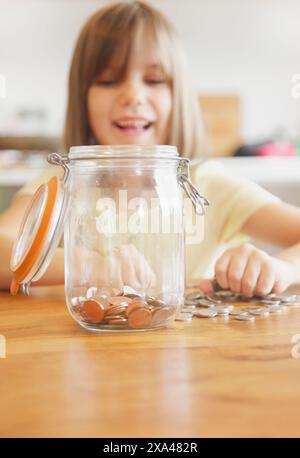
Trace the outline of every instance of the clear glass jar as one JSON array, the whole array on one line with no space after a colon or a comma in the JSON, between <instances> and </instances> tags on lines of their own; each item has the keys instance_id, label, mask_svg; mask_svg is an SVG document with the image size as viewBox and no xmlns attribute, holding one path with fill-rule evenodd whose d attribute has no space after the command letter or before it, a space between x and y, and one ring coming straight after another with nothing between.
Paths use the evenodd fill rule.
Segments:
<instances>
[{"instance_id":1,"label":"clear glass jar","mask_svg":"<svg viewBox=\"0 0 300 458\"><path fill-rule=\"evenodd\" d=\"M54 153L48 159L50 163L64 166L65 174L62 183L65 198L61 199L60 210L64 217L58 215L57 219L64 232L65 284L67 306L72 317L85 329L98 332L121 332L149 330L169 325L184 302L185 272L184 206L182 188L186 191L198 212L202 212L206 202L189 181L188 159L180 158L176 148L171 146L151 146L92 146L72 147L67 158ZM46 269L46 262L33 277L31 281L37 280ZM30 282L28 278L23 284L25 292ZM48 246L43 251L51 251Z\"/></svg>"}]
</instances>

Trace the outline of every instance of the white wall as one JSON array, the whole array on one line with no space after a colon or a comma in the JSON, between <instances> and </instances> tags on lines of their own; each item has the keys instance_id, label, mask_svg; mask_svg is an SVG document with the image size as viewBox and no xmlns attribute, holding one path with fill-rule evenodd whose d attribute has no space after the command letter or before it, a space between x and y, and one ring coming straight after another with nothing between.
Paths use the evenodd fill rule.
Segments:
<instances>
[{"instance_id":1,"label":"white wall","mask_svg":"<svg viewBox=\"0 0 300 458\"><path fill-rule=\"evenodd\" d=\"M195 82L199 91L214 93L239 93L242 98L242 133L246 141L254 141L270 134L280 125L292 136L300 135L300 100L291 97L292 75L300 72L300 0L152 0L152 3L164 10L177 26L187 49ZM0 132L15 128L13 112L24 107L45 107L49 114L47 131L60 134L62 128L65 105L67 73L73 46L80 27L92 12L107 2L94 0L0 0L0 73L6 77L6 99L0 98Z\"/></svg>"}]
</instances>

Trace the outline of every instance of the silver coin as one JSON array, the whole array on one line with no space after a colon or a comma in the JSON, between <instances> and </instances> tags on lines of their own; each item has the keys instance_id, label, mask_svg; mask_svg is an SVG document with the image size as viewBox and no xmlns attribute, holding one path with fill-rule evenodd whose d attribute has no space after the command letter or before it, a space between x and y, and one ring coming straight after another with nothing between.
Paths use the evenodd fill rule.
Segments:
<instances>
[{"instance_id":1,"label":"silver coin","mask_svg":"<svg viewBox=\"0 0 300 458\"><path fill-rule=\"evenodd\" d=\"M281 303L288 303L297 302L297 300L296 295L284 296L283 294L282 296L278 295L279 296L276 296L278 301L279 299Z\"/></svg>"},{"instance_id":2,"label":"silver coin","mask_svg":"<svg viewBox=\"0 0 300 458\"><path fill-rule=\"evenodd\" d=\"M285 302L281 302L280 305L289 307L290 309L290 307L293 308L299 308L300 306L300 302L289 302L291 303Z\"/></svg>"},{"instance_id":3,"label":"silver coin","mask_svg":"<svg viewBox=\"0 0 300 458\"><path fill-rule=\"evenodd\" d=\"M219 297L224 298L230 300L235 300L237 299L239 295L229 290L219 290L221 291L216 291L214 294Z\"/></svg>"},{"instance_id":4,"label":"silver coin","mask_svg":"<svg viewBox=\"0 0 300 458\"><path fill-rule=\"evenodd\" d=\"M261 298L260 303L267 305L271 305L271 306L275 305L279 305L280 303L281 302L276 300L262 299Z\"/></svg>"},{"instance_id":5,"label":"silver coin","mask_svg":"<svg viewBox=\"0 0 300 458\"><path fill-rule=\"evenodd\" d=\"M230 311L229 314L233 316L248 315L250 314L246 311L244 311L240 309L234 309Z\"/></svg>"},{"instance_id":6,"label":"silver coin","mask_svg":"<svg viewBox=\"0 0 300 458\"><path fill-rule=\"evenodd\" d=\"M284 311L284 307L279 305L270 305L266 308L268 309L270 313L280 313Z\"/></svg>"},{"instance_id":7,"label":"silver coin","mask_svg":"<svg viewBox=\"0 0 300 458\"><path fill-rule=\"evenodd\" d=\"M202 300L197 301L197 305L199 305L205 307L211 308L215 307L216 304L212 302L205 299L200 299Z\"/></svg>"},{"instance_id":8,"label":"silver coin","mask_svg":"<svg viewBox=\"0 0 300 458\"><path fill-rule=\"evenodd\" d=\"M252 314L250 315L265 316L263 317L269 316L269 312L270 313L268 309L267 308L263 308L260 310L254 310L248 313Z\"/></svg>"},{"instance_id":9,"label":"silver coin","mask_svg":"<svg viewBox=\"0 0 300 458\"><path fill-rule=\"evenodd\" d=\"M230 307L221 305L216 305L214 308L215 311L220 315L229 315L230 311L233 310L233 306Z\"/></svg>"},{"instance_id":10,"label":"silver coin","mask_svg":"<svg viewBox=\"0 0 300 458\"><path fill-rule=\"evenodd\" d=\"M185 299L189 301L193 301L197 300L202 299L204 298L204 294L199 292L195 292L197 293L191 293L187 295Z\"/></svg>"},{"instance_id":11,"label":"silver coin","mask_svg":"<svg viewBox=\"0 0 300 458\"><path fill-rule=\"evenodd\" d=\"M93 286L89 288L88 289L86 293L86 298L90 299L90 298L94 297L97 293L97 287L93 287Z\"/></svg>"},{"instance_id":12,"label":"silver coin","mask_svg":"<svg viewBox=\"0 0 300 458\"><path fill-rule=\"evenodd\" d=\"M247 314L248 315L244 314L241 314L234 317L234 319L241 321L254 321L255 319L255 317Z\"/></svg>"},{"instance_id":13,"label":"silver coin","mask_svg":"<svg viewBox=\"0 0 300 458\"><path fill-rule=\"evenodd\" d=\"M176 321L191 321L193 317L193 314L187 313L180 313L176 315L175 318Z\"/></svg>"},{"instance_id":14,"label":"silver coin","mask_svg":"<svg viewBox=\"0 0 300 458\"><path fill-rule=\"evenodd\" d=\"M213 295L205 295L205 300L207 300L215 304L221 304L222 302L222 300L220 298Z\"/></svg>"},{"instance_id":15,"label":"silver coin","mask_svg":"<svg viewBox=\"0 0 300 458\"><path fill-rule=\"evenodd\" d=\"M188 306L194 306L196 305L196 301L192 301L192 300L185 299L185 300L184 304Z\"/></svg>"},{"instance_id":16,"label":"silver coin","mask_svg":"<svg viewBox=\"0 0 300 458\"><path fill-rule=\"evenodd\" d=\"M245 307L245 308L241 310L249 312L250 313L254 311L259 311L264 309L266 307L256 306L247 306L249 307Z\"/></svg>"},{"instance_id":17,"label":"silver coin","mask_svg":"<svg viewBox=\"0 0 300 458\"><path fill-rule=\"evenodd\" d=\"M197 307L194 305L190 306L185 306L181 307L180 312L187 313L191 313L195 310L196 310Z\"/></svg>"},{"instance_id":18,"label":"silver coin","mask_svg":"<svg viewBox=\"0 0 300 458\"><path fill-rule=\"evenodd\" d=\"M194 312L193 311L193 315L201 318L212 318L218 315L218 313L212 308L213 309L208 309L198 310Z\"/></svg>"}]
</instances>

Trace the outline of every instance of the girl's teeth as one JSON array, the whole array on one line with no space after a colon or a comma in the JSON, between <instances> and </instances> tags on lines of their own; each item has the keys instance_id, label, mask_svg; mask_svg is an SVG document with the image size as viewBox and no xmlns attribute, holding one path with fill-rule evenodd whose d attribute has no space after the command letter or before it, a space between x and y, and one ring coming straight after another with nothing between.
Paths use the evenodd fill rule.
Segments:
<instances>
[{"instance_id":1,"label":"girl's teeth","mask_svg":"<svg viewBox=\"0 0 300 458\"><path fill-rule=\"evenodd\" d=\"M119 127L123 127L136 128L145 127L151 124L144 121L121 121L116 123Z\"/></svg>"}]
</instances>

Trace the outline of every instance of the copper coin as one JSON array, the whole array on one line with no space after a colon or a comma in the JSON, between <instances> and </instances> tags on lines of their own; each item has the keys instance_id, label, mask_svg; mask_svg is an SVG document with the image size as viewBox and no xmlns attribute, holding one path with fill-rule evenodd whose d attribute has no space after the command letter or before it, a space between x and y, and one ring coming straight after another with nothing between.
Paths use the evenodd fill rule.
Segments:
<instances>
[{"instance_id":1,"label":"copper coin","mask_svg":"<svg viewBox=\"0 0 300 458\"><path fill-rule=\"evenodd\" d=\"M111 288L111 292L112 294L110 295L115 296L120 296L122 295L122 291L117 288L113 288L115 287Z\"/></svg>"},{"instance_id":2,"label":"copper coin","mask_svg":"<svg viewBox=\"0 0 300 458\"><path fill-rule=\"evenodd\" d=\"M111 296L114 295L111 287L105 286L103 286L98 289L98 294L101 296L106 297L106 298Z\"/></svg>"},{"instance_id":3,"label":"copper coin","mask_svg":"<svg viewBox=\"0 0 300 458\"><path fill-rule=\"evenodd\" d=\"M143 328L149 326L151 322L152 316L152 315L149 309L144 307L138 307L131 311L131 312L128 317L128 325L132 328Z\"/></svg>"},{"instance_id":4,"label":"copper coin","mask_svg":"<svg viewBox=\"0 0 300 458\"><path fill-rule=\"evenodd\" d=\"M109 307L105 310L105 317L108 316L118 315L124 312L126 308L123 306L117 305L113 305Z\"/></svg>"},{"instance_id":5,"label":"copper coin","mask_svg":"<svg viewBox=\"0 0 300 458\"><path fill-rule=\"evenodd\" d=\"M127 297L121 296L117 296L119 297L111 296L113 297L109 297L108 300L111 305L121 305L126 306L132 302L132 299L131 299Z\"/></svg>"},{"instance_id":6,"label":"copper coin","mask_svg":"<svg viewBox=\"0 0 300 458\"><path fill-rule=\"evenodd\" d=\"M97 295L91 299L94 299L95 300L102 305L105 309L111 306L110 305L110 304L107 299L102 296L100 296Z\"/></svg>"},{"instance_id":7,"label":"copper coin","mask_svg":"<svg viewBox=\"0 0 300 458\"><path fill-rule=\"evenodd\" d=\"M86 318L94 322L100 322L103 320L104 316L104 309L103 305L94 299L90 299L85 301L82 307L82 310Z\"/></svg>"},{"instance_id":8,"label":"copper coin","mask_svg":"<svg viewBox=\"0 0 300 458\"><path fill-rule=\"evenodd\" d=\"M139 300L133 300L128 306L125 311L125 315L128 317L129 315L133 310L141 307L148 308L148 307L147 303Z\"/></svg>"},{"instance_id":9,"label":"copper coin","mask_svg":"<svg viewBox=\"0 0 300 458\"><path fill-rule=\"evenodd\" d=\"M162 300L156 299L155 299L152 298L147 300L148 304L155 307L164 307L166 305Z\"/></svg>"},{"instance_id":10,"label":"copper coin","mask_svg":"<svg viewBox=\"0 0 300 458\"><path fill-rule=\"evenodd\" d=\"M113 325L117 324L121 324L123 325L127 324L127 320L125 318L121 317L115 317L110 319L109 319L107 323Z\"/></svg>"},{"instance_id":11,"label":"copper coin","mask_svg":"<svg viewBox=\"0 0 300 458\"><path fill-rule=\"evenodd\" d=\"M133 300L137 299L141 299L143 297L137 294L130 293L128 294L124 294L124 298L125 297L129 298Z\"/></svg>"},{"instance_id":12,"label":"copper coin","mask_svg":"<svg viewBox=\"0 0 300 458\"><path fill-rule=\"evenodd\" d=\"M152 325L157 325L165 321L173 315L174 311L174 309L170 307L162 307L164 308L159 307L159 308L154 309L152 313Z\"/></svg>"}]
</instances>

